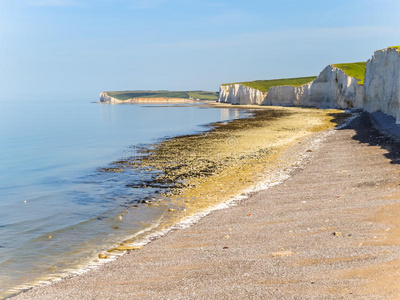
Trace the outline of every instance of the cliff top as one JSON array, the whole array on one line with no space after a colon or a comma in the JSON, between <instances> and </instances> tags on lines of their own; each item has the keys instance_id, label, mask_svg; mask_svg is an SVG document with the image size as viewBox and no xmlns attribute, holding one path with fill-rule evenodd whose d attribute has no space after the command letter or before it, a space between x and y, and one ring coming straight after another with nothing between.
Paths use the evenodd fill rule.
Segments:
<instances>
[{"instance_id":1,"label":"cliff top","mask_svg":"<svg viewBox=\"0 0 400 300\"><path fill-rule=\"evenodd\" d=\"M377 50L374 52L382 51L390 49L396 49L398 53L399 51L400 53L400 46L391 46L389 47Z\"/></svg>"},{"instance_id":2,"label":"cliff top","mask_svg":"<svg viewBox=\"0 0 400 300\"><path fill-rule=\"evenodd\" d=\"M316 79L316 76L312 76L310 77L289 78L283 79L264 80L260 80L245 82L229 83L221 84L225 86L229 85L238 84L239 84L265 92L268 92L269 88L273 87L274 86L300 86L308 83Z\"/></svg>"},{"instance_id":3,"label":"cliff top","mask_svg":"<svg viewBox=\"0 0 400 300\"><path fill-rule=\"evenodd\" d=\"M356 62L354 63L350 63L332 64L332 66L340 69L344 71L347 75L355 78L359 80L358 84L362 85L364 84L364 80L366 67L366 62Z\"/></svg>"},{"instance_id":4,"label":"cliff top","mask_svg":"<svg viewBox=\"0 0 400 300\"><path fill-rule=\"evenodd\" d=\"M175 98L190 99L190 98L202 100L209 100L216 101L218 98L218 92L198 91L164 91L166 90L159 91L137 90L135 91L111 91L105 92L110 96L119 100L126 100L134 98Z\"/></svg>"},{"instance_id":5,"label":"cliff top","mask_svg":"<svg viewBox=\"0 0 400 300\"><path fill-rule=\"evenodd\" d=\"M400 51L400 46L392 46L387 48L392 49L397 49L397 51Z\"/></svg>"}]
</instances>

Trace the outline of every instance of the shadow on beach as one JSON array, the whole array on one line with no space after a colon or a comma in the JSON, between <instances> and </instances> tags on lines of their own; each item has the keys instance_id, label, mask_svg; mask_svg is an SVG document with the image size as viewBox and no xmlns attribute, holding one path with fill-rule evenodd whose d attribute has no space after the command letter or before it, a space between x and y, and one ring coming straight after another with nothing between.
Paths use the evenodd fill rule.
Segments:
<instances>
[{"instance_id":1,"label":"shadow on beach","mask_svg":"<svg viewBox=\"0 0 400 300\"><path fill-rule=\"evenodd\" d=\"M377 146L388 151L385 155L386 158L389 159L392 164L400 164L400 141L392 137L381 132L374 123L370 114L363 111L360 116L356 118L347 126L340 130L353 129L356 133L353 137L353 139L359 141L360 143L367 144L370 146Z\"/></svg>"}]
</instances>

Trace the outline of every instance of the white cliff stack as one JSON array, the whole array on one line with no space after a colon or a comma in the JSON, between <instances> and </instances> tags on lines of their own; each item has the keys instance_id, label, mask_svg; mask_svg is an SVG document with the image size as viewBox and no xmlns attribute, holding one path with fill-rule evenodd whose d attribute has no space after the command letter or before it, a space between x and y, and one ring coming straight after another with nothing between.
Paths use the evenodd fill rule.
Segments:
<instances>
[{"instance_id":1,"label":"white cliff stack","mask_svg":"<svg viewBox=\"0 0 400 300\"><path fill-rule=\"evenodd\" d=\"M393 49L389 48L382 50L376 51L371 59L367 63L364 86L365 92L364 104L363 107L366 111L371 112L381 111L396 118L396 123L400 124L400 54L397 48Z\"/></svg>"}]
</instances>

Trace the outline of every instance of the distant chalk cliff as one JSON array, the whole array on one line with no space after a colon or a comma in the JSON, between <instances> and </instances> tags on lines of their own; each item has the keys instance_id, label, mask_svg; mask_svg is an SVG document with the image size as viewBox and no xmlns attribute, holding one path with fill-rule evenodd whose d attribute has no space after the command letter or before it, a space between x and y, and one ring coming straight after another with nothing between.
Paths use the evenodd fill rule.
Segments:
<instances>
[{"instance_id":1,"label":"distant chalk cliff","mask_svg":"<svg viewBox=\"0 0 400 300\"><path fill-rule=\"evenodd\" d=\"M194 101L195 100L190 99L180 98L169 98L165 97L149 98L134 98L123 100L121 100L111 96L106 92L102 92L100 95L100 102L117 103L190 103Z\"/></svg>"},{"instance_id":2,"label":"distant chalk cliff","mask_svg":"<svg viewBox=\"0 0 400 300\"><path fill-rule=\"evenodd\" d=\"M106 92L102 92L100 95L100 102L105 102L116 103L120 103L121 101L108 95L108 93Z\"/></svg>"}]
</instances>

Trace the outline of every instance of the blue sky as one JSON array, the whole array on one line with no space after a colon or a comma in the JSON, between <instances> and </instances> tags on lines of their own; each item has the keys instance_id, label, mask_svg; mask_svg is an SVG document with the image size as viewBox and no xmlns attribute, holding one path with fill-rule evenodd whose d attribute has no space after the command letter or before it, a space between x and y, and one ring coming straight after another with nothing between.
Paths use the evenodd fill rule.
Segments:
<instances>
[{"instance_id":1,"label":"blue sky","mask_svg":"<svg viewBox=\"0 0 400 300\"><path fill-rule=\"evenodd\" d=\"M375 50L392 45L400 45L400 0L338 0L332 1L310 0L251 1L233 0L79 0L0 0L0 86L3 97L55 97L61 93L81 95L97 99L99 92L106 90L152 89L187 90L199 89L216 91L220 83L227 82L317 75L327 64L367 60Z\"/></svg>"}]
</instances>

